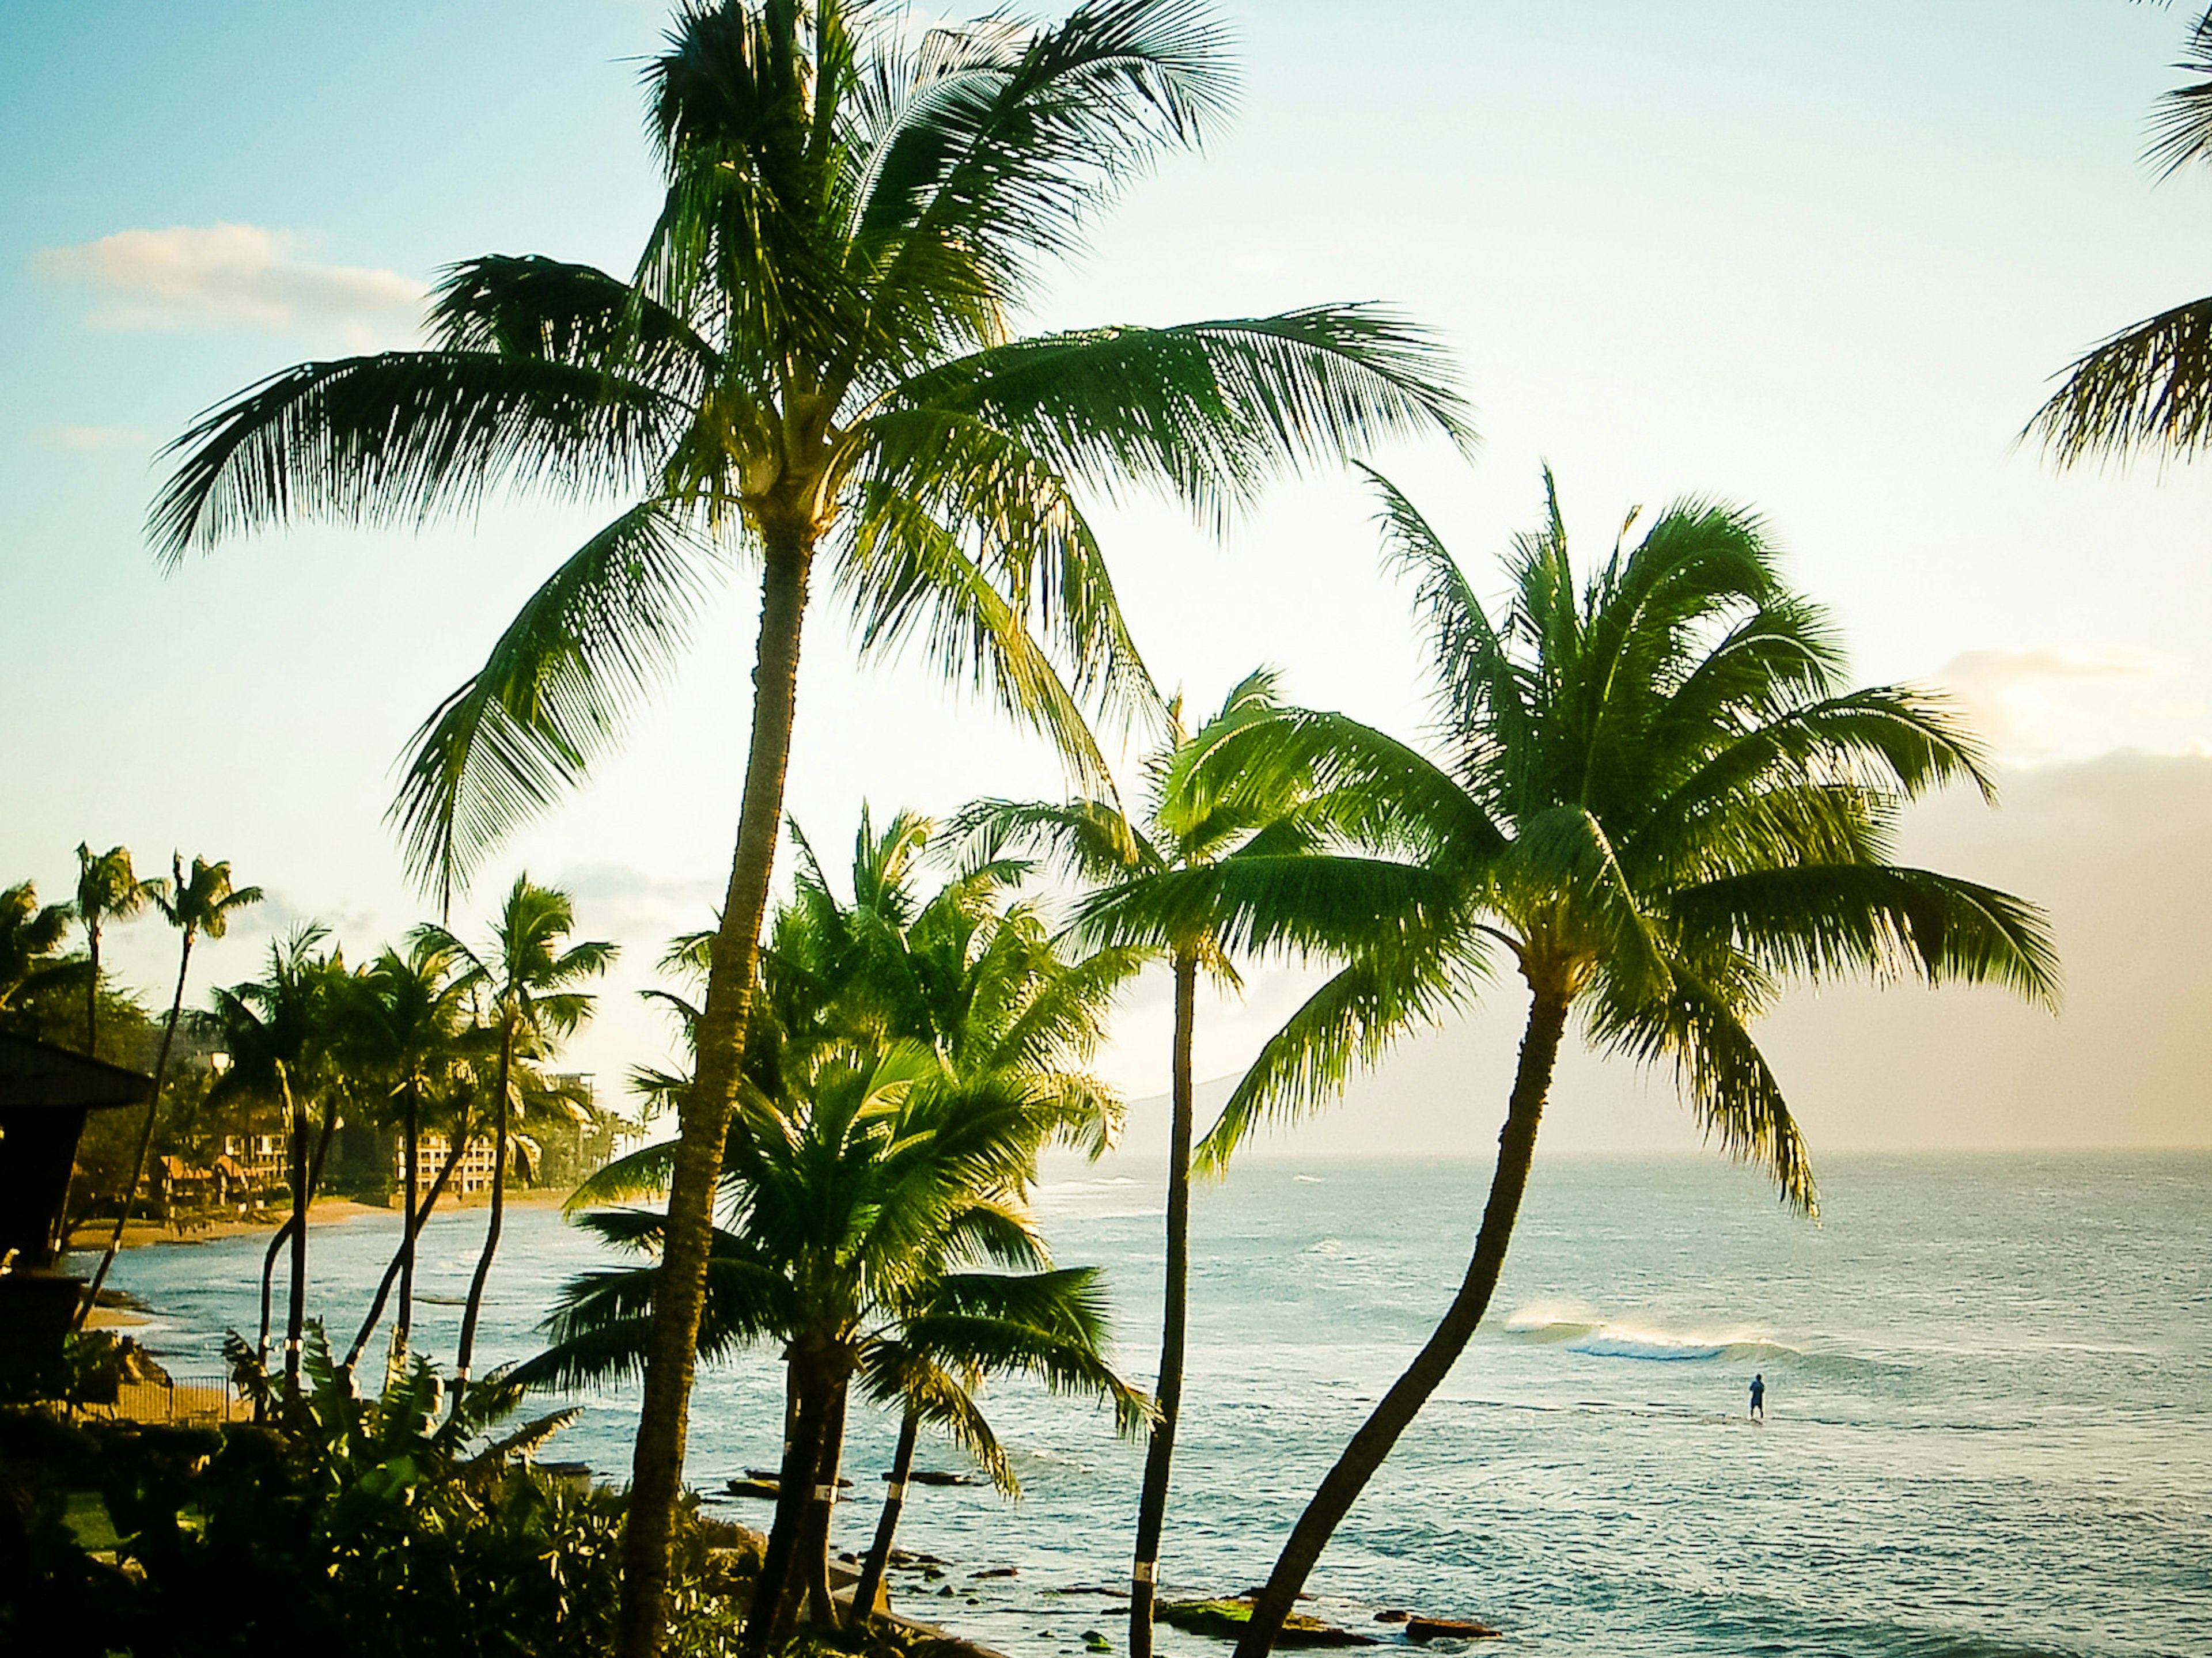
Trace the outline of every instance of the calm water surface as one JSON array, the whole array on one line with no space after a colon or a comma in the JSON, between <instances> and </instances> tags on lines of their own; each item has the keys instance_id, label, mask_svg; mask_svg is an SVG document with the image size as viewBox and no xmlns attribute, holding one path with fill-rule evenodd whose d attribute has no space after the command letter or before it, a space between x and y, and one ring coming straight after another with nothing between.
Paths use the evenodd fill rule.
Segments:
<instances>
[{"instance_id":1,"label":"calm water surface","mask_svg":"<svg viewBox=\"0 0 2212 1658\"><path fill-rule=\"evenodd\" d=\"M1894 1654L1936 1658L2202 1653L2212 1641L2212 1157L2058 1156L1830 1160L1819 1227L1778 1211L1757 1176L1714 1163L1562 1161L1540 1164L1492 1317L1340 1533L1316 1578L1319 1611L1354 1624L1392 1606L1496 1623L1528 1655ZM1192 1363L1164 1572L1169 1591L1236 1592L1261 1579L1313 1484L1432 1324L1463 1269L1488 1169L1469 1163L1251 1162L1195 1204ZM981 1489L918 1490L901 1541L949 1562L943 1583L909 1582L900 1604L1024 1657L1071 1650L1094 1627L1122 1645L1115 1600L1064 1591L1123 1580L1141 1456L1093 1412L1005 1387L987 1401L1027 1489L1013 1505ZM1065 1167L1038 1203L1059 1260L1108 1268L1128 1375L1150 1376L1161 1220L1157 1166ZM222 1329L252 1327L260 1243L237 1240L128 1254L114 1278L159 1309L148 1340L177 1371L215 1371ZM595 1245L544 1209L511 1212L479 1348L487 1361L526 1356L554 1284L598 1260ZM781 1411L779 1368L765 1355L701 1376L689 1469L702 1488L776 1458ZM376 1217L317 1230L311 1305L349 1334L397 1229ZM426 1241L427 1342L449 1355L483 1218L480 1210L435 1221ZM553 1453L624 1472L635 1396L596 1399ZM888 1459L891 1424L858 1418L847 1469L866 1494ZM874 1515L865 1500L840 1513L839 1546L864 1548ZM1745 1420L1752 1373L1766 1377L1769 1423ZM1164 1631L1164 1649L1194 1657L1225 1648ZM727 1512L764 1524L765 1505L733 1503ZM977 1582L969 1572L1006 1564L1019 1576Z\"/></svg>"}]
</instances>

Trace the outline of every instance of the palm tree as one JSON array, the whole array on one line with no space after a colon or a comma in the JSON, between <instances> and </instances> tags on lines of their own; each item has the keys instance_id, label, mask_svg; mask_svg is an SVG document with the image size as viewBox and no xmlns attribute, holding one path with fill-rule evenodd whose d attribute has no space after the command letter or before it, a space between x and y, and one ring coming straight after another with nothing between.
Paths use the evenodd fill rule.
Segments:
<instances>
[{"instance_id":1,"label":"palm tree","mask_svg":"<svg viewBox=\"0 0 2212 1658\"><path fill-rule=\"evenodd\" d=\"M157 1056L152 1094L111 1238L78 1313L79 1328L96 1301L118 1253L150 1148L173 1041L182 1015L184 997L192 950L199 935L217 940L225 936L232 914L262 901L264 894L257 886L234 890L228 860L213 864L196 856L188 878L179 853L173 855L173 880L145 883L149 900L180 934L179 973Z\"/></svg>"},{"instance_id":2,"label":"palm tree","mask_svg":"<svg viewBox=\"0 0 2212 1658\"><path fill-rule=\"evenodd\" d=\"M1263 669L1246 677L1196 733L1183 731L1179 699L1170 714L1170 741L1147 762L1150 802L1142 822L1133 820L1109 797L1064 803L985 800L969 808L958 823L988 853L1038 849L1091 891L1087 909L1110 917L1106 931L1121 948L1139 948L1167 963L1173 982L1170 1155L1166 1189L1163 1319L1155 1406L1141 1490L1131 1578L1130 1658L1148 1658L1152 1649L1153 1608L1186 1358L1192 1159L1194 1131L1194 1048L1199 975L1232 992L1242 987L1231 951L1239 917L1208 905L1189 884L1161 877L1199 875L1228 861L1246 875L1266 870L1275 884L1269 914L1256 929L1275 938L1301 937L1335 908L1334 861L1322 851L1332 804L1313 790L1311 777L1288 768L1225 776L1206 759L1237 733L1280 712L1276 675Z\"/></svg>"},{"instance_id":3,"label":"palm tree","mask_svg":"<svg viewBox=\"0 0 2212 1658\"><path fill-rule=\"evenodd\" d=\"M484 1242L467 1297L456 1357L456 1398L469 1384L475 1338L491 1266L501 1240L511 1131L518 1103L520 1065L545 1055L591 1017L594 998L574 987L605 973L618 954L616 944L600 940L567 944L574 927L574 906L568 894L532 884L526 873L519 875L502 905L489 951L481 957L443 927L425 926L416 935L417 950L436 952L457 966L454 989L484 999L487 1029L498 1045L490 1101L495 1147L489 1213Z\"/></svg>"},{"instance_id":4,"label":"palm tree","mask_svg":"<svg viewBox=\"0 0 2212 1658\"><path fill-rule=\"evenodd\" d=\"M1027 866L994 859L964 865L926 900L915 884L935 829L927 819L902 812L878 835L865 807L853 850L851 902L839 898L802 833L793 889L762 957L763 998L747 1042L747 1093L813 1132L835 1128L836 1112L820 1101L878 1085L886 1101L909 1094L918 1073L940 1114L957 1105L1027 1148L1019 1182L984 1194L1000 1207L1031 1177L1036 1148L1053 1138L1103 1151L1120 1118L1119 1101L1083 1067L1101 1038L1115 989L1138 964L1138 952L1114 949L1066 961L1030 905L1006 901ZM1079 1313L1017 1283L957 1284L958 1306L937 1297L943 1259L915 1257L896 1276L872 1279L883 1322L861 1380L875 1398L905 1400L902 1447L878 1537L887 1552L921 1422L941 1422L1005 1484L981 1417L964 1406L959 1370L1062 1374L1082 1356L1054 1343L1096 1343L1097 1331ZM597 1306L542 1364L559 1366L568 1351L603 1364L641 1363L647 1303L627 1292ZM814 1485L787 1467L771 1582L780 1586L827 1540L828 1507L810 1516L804 1498ZM617 1160L579 1188L569 1206L624 1199L665 1186L672 1148L657 1145ZM678 938L662 965L695 981L705 976L711 933ZM733 1339L715 1305L732 1293L711 1277L702 1355L720 1351ZM822 1224L840 1202L866 1203L864 1185L817 1193L811 1213ZM786 1607L778 1587L756 1599L755 1632L763 1640ZM750 1139L730 1150L725 1183L741 1201L739 1172L763 1154ZM686 1078L642 1072L633 1081L651 1097L680 1096ZM681 1012L686 1034L696 1029L697 1010L682 994L653 992ZM1012 1321L1006 1327L926 1322L953 1313ZM948 1332L965 1328L974 1342L964 1357L941 1348ZM794 1421L805 1372L789 1372ZM590 1224L647 1227L657 1244L658 1220ZM963 1225L997 1225L986 1206ZM874 1152L856 1140L861 1166ZM855 1604L872 1605L872 1585Z\"/></svg>"},{"instance_id":5,"label":"palm tree","mask_svg":"<svg viewBox=\"0 0 2212 1658\"><path fill-rule=\"evenodd\" d=\"M379 1321L395 1279L400 1294L393 1327L396 1347L405 1350L412 1328L415 1267L418 1240L428 1212L421 1183L422 1117L424 1102L453 1083L465 1063L469 1046L465 1030L471 987L456 969L458 958L443 940L418 928L405 954L386 948L357 981L349 1046L361 1068L382 1085L387 1105L396 1105L401 1140L403 1227L401 1242L343 1363L349 1372L357 1364ZM447 1173L466 1139L457 1123L453 1154L447 1160Z\"/></svg>"},{"instance_id":6,"label":"palm tree","mask_svg":"<svg viewBox=\"0 0 2212 1658\"><path fill-rule=\"evenodd\" d=\"M1013 1477L971 1394L971 1379L986 1371L1022 1373L1112 1402L1126 1428L1142 1423L1145 1406L1099 1357L1103 1326L1094 1273L1055 1272L1017 1193L1030 1175L1037 1150L1060 1126L1053 1104L995 1076L983 1087L958 1085L924 1044L902 1041L884 1050L835 1043L785 1055L777 1100L751 1090L732 1130L725 1181L732 1218L718 1236L699 1357L712 1361L752 1344L775 1343L787 1363L790 1432L781 1471L778 1509L746 1627L749 1651L766 1651L806 1600L817 1621L835 1624L826 1572L829 1520L852 1383L918 1424L938 1423L1009 1489ZM566 1286L550 1324L555 1344L515 1374L537 1384L604 1382L638 1370L646 1357L658 1272L651 1267L596 1271ZM609 1242L657 1251L664 1221L651 1212L616 1210L585 1219ZM908 1446L886 1501L901 1503L912 1440ZM881 1580L881 1564L855 1611L865 1613Z\"/></svg>"},{"instance_id":7,"label":"palm tree","mask_svg":"<svg viewBox=\"0 0 2212 1658\"><path fill-rule=\"evenodd\" d=\"M272 1284L276 1260L289 1241L291 1250L284 1365L287 1389L298 1390L305 1305L309 1210L336 1122L339 1079L331 1063L340 1035L342 987L348 976L338 952L318 953L329 934L319 924L307 922L270 945L264 977L214 992L205 1028L229 1055L229 1063L210 1091L210 1104L258 1098L278 1102L287 1123L291 1212L270 1240L262 1272L258 1357L265 1369L271 1318ZM313 1096L320 1096L323 1123L311 1151L308 1111Z\"/></svg>"},{"instance_id":8,"label":"palm tree","mask_svg":"<svg viewBox=\"0 0 2212 1658\"><path fill-rule=\"evenodd\" d=\"M2027 426L2065 465L2097 455L2117 457L2147 448L2184 459L2199 452L2212 435L2212 296L2178 306L2120 331L2089 349L2062 372L2060 386ZM2146 156L2165 179L2212 159L2212 7L2194 23L2180 67L2199 78L2162 94L2152 119L2153 139Z\"/></svg>"},{"instance_id":9,"label":"palm tree","mask_svg":"<svg viewBox=\"0 0 2212 1658\"><path fill-rule=\"evenodd\" d=\"M1894 825L1904 803L1954 779L1991 790L1976 745L1931 699L1899 687L1845 689L1840 653L1823 612L1783 586L1757 519L1725 506L1679 504L1578 586L1549 476L1546 525L1515 543L1509 612L1495 625L1441 542L1405 496L1381 484L1395 562L1416 577L1438 687L1440 762L1343 715L1288 710L1230 737L1208 760L1225 775L1310 775L1360 831L1333 879L1344 910L1369 909L1364 925L1333 925L1325 942L1350 958L1262 1051L1201 1149L1217 1164L1269 1109L1311 1109L1332 1094L1351 1063L1422 1012L1472 993L1502 950L1529 987L1529 1012L1488 1199L1465 1278L1437 1330L1355 1436L1297 1522L1253 1610L1239 1658L1266 1654L1336 1526L1473 1335L1503 1266L1571 1012L1600 1049L1672 1069L1708 1133L1771 1171L1786 1200L1810 1212L1814 1184L1794 1119L1748 1026L1788 980L1862 976L1990 982L2053 1003L2057 969L2041 914L2008 894L1890 861ZM1268 879L1227 865L1167 877L1267 938Z\"/></svg>"},{"instance_id":10,"label":"palm tree","mask_svg":"<svg viewBox=\"0 0 2212 1658\"><path fill-rule=\"evenodd\" d=\"M0 890L0 1011L7 1011L15 995L63 982L75 969L66 958L57 958L73 912L68 903L40 906L34 883L25 881Z\"/></svg>"},{"instance_id":11,"label":"palm tree","mask_svg":"<svg viewBox=\"0 0 2212 1658\"><path fill-rule=\"evenodd\" d=\"M872 653L919 638L947 677L969 679L1048 735L1088 777L1102 771L1077 698L1131 714L1152 700L1077 491L1157 484L1217 522L1282 469L1415 431L1468 440L1464 409L1427 337L1376 311L1340 305L1169 328L1105 327L1017 340L1010 320L1124 180L1214 125L1230 90L1217 27L1194 0L1090 0L1057 26L1031 28L1002 17L912 38L901 16L845 0L692 0L645 77L666 195L631 279L545 258L483 257L455 268L435 298L429 349L301 365L260 384L185 433L150 529L168 561L228 534L307 517L417 522L512 483L562 495L621 493L629 503L538 589L477 673L425 723L396 809L416 870L446 895L507 830L579 780L683 641L703 586L746 558L758 558L763 596L743 802L703 1013L697 1078L682 1108L657 1341L636 1436L619 1652L647 1658L659 1640L720 1154L733 1103L782 808L801 631L811 582L826 574Z\"/></svg>"},{"instance_id":12,"label":"palm tree","mask_svg":"<svg viewBox=\"0 0 2212 1658\"><path fill-rule=\"evenodd\" d=\"M132 920L145 908L156 892L156 884L137 878L128 849L119 846L96 855L85 842L76 849L79 867L73 914L85 931L88 965L86 990L86 1030L84 1053L96 1054L98 999L103 932L106 923Z\"/></svg>"}]
</instances>

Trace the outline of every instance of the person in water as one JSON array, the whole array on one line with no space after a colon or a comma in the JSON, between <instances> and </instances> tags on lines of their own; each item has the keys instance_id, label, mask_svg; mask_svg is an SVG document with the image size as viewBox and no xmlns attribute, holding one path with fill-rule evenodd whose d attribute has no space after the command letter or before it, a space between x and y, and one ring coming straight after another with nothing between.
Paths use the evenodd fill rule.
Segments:
<instances>
[{"instance_id":1,"label":"person in water","mask_svg":"<svg viewBox=\"0 0 2212 1658\"><path fill-rule=\"evenodd\" d=\"M1762 1375L1755 1373L1749 1388L1750 1399L1749 1413L1751 1419L1764 1422L1764 1399L1765 1389Z\"/></svg>"}]
</instances>

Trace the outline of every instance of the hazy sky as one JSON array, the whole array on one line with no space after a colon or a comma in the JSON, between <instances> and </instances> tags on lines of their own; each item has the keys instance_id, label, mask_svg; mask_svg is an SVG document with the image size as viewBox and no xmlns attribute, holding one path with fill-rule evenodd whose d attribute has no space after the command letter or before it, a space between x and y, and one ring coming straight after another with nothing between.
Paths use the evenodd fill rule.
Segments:
<instances>
[{"instance_id":1,"label":"hazy sky","mask_svg":"<svg viewBox=\"0 0 2212 1658\"><path fill-rule=\"evenodd\" d=\"M1472 470L1438 447L1382 454L1477 572L1537 508L1539 460L1553 462L1586 550L1602 550L1626 507L1698 493L1754 504L1851 640L1860 677L1943 682L1969 702L2008 765L2006 810L1946 801L1913 829L1916 854L2046 901L2058 918L2072 996L2062 1021L1975 996L1835 994L1786 1008L1770 1042L1818 1142L1839 1145L2212 1143L2203 978L2212 738L2212 468L2060 475L2013 440L2063 363L2109 330L2212 288L2212 179L2154 184L2136 158L2187 16L2113 0L2045 4L1401 3L1376 9L1273 1L1225 6L1244 76L1243 113L1205 155L1171 162L1099 225L1092 258L1054 280L1037 325L1184 319L1342 299L1385 300L1436 327L1458 353L1486 442ZM323 917L359 955L418 915L382 822L394 756L544 572L604 514L507 508L411 537L316 528L230 546L165 580L139 533L161 443L204 406L300 358L404 342L437 268L480 251L541 252L625 269L656 206L635 82L666 19L660 5L585 0L313 6L234 0L9 0L0 31L0 625L9 716L0 730L0 877L65 890L78 841L222 857L277 896L264 921ZM1206 702L1260 661L1283 667L1292 695L1413 733L1424 712L1402 592L1378 579L1367 501L1343 478L1285 485L1221 548L1164 507L1101 512L1127 611L1158 677ZM726 872L745 726L752 594L742 586L705 618L700 652L590 792L520 837L483 892L522 868L576 889L586 930L624 942L632 958L579 1061L609 1073L659 1048L656 1023L629 998L668 932L701 923ZM1052 793L1059 780L1039 744L895 666L859 671L826 609L809 632L791 804L819 845L842 847L860 800L948 811L973 793ZM1492 1136L1520 1009L1506 993L1469 1029L1419 1043L1309 1143L1481 1145ZM1554 1139L1591 1147L1686 1144L1668 1091L1574 1064L1560 1085ZM1296 995L1295 979L1261 975L1245 1008L1208 1011L1200 1066L1227 1073ZM1163 1085L1164 999L1138 994L1104 1068L1133 1095ZM158 982L169 940L143 926L118 944L125 972ZM243 975L268 934L251 926L204 957L211 975Z\"/></svg>"}]
</instances>

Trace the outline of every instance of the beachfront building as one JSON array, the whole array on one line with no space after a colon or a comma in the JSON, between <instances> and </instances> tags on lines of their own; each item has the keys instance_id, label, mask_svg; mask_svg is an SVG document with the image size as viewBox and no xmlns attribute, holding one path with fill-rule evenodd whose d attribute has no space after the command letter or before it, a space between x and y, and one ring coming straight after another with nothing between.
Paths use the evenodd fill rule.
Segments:
<instances>
[{"instance_id":1,"label":"beachfront building","mask_svg":"<svg viewBox=\"0 0 2212 1658\"><path fill-rule=\"evenodd\" d=\"M552 1077L554 1102L511 1136L515 1162L510 1170L510 1186L567 1190L607 1163L622 1146L623 1122L598 1109L592 1074L570 1073ZM443 1200L488 1195L493 1182L495 1153L488 1131L472 1139L447 1181ZM427 1197L451 1151L451 1137L434 1130L422 1134L418 1168L418 1198ZM385 1155L393 1206L398 1206L405 1181L404 1145L397 1133L386 1131Z\"/></svg>"}]
</instances>

